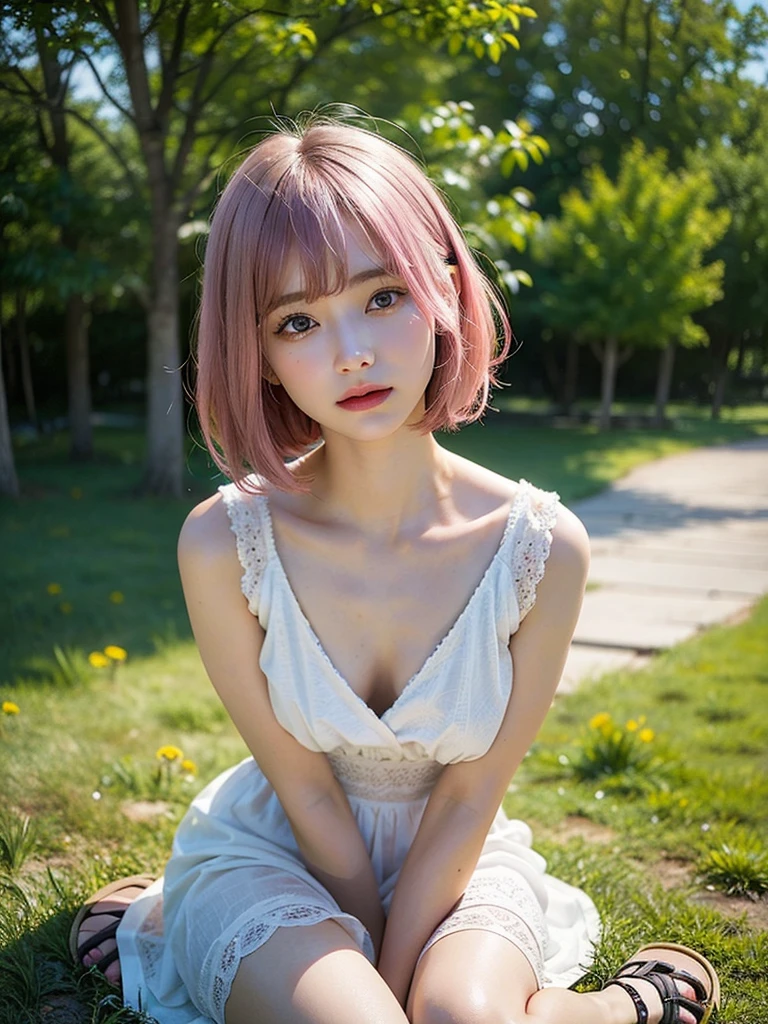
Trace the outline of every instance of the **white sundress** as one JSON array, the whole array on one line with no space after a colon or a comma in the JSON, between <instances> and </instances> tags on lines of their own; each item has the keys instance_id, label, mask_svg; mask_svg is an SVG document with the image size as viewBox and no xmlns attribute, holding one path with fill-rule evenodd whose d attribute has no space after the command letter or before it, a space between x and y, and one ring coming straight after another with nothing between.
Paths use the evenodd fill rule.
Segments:
<instances>
[{"instance_id":1,"label":"white sundress","mask_svg":"<svg viewBox=\"0 0 768 1024\"><path fill-rule=\"evenodd\" d=\"M533 604L550 547L559 496L521 480L496 554L457 620L388 710L379 718L335 669L299 605L277 553L267 496L242 493L233 483L221 487L243 570L242 591L266 633L260 658L277 721L306 748L326 752L367 845L385 912L389 909L399 870L414 838L431 789L445 765L481 757L490 748L504 717L514 677L508 642ZM306 870L282 805L254 759L249 757L216 778L195 798L177 830L165 875L131 904L117 932L125 1004L153 1015L163 1024L224 1024L225 1006L240 960L261 946L278 928L308 925L329 919L339 922L373 963L373 945L360 920L343 912L328 891ZM435 930L420 954L445 935L467 928L487 930L506 937L526 955L541 986L572 985L588 968L601 927L594 904L585 893L545 873L545 860L531 848L532 834L525 822L508 819L500 807L464 896Z\"/></svg>"}]
</instances>

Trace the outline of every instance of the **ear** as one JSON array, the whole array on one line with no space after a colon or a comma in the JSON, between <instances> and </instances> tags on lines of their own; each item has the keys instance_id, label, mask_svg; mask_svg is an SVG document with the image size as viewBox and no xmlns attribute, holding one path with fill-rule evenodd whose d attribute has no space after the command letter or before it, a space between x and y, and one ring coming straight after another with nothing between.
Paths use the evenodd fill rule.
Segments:
<instances>
[{"instance_id":1,"label":"ear","mask_svg":"<svg viewBox=\"0 0 768 1024\"><path fill-rule=\"evenodd\" d=\"M262 371L262 376L269 384L276 385L280 385L281 382L268 362L265 359Z\"/></svg>"}]
</instances>

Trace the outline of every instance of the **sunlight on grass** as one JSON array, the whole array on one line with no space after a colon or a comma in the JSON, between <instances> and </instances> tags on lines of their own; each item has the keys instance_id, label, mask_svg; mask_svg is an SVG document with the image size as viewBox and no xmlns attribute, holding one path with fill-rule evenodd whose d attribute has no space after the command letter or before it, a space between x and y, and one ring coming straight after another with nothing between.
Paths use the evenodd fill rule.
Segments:
<instances>
[{"instance_id":1,"label":"sunlight on grass","mask_svg":"<svg viewBox=\"0 0 768 1024\"><path fill-rule=\"evenodd\" d=\"M182 501L142 501L131 492L140 471L139 440L112 433L98 465L73 469L61 462L67 448L54 438L24 452L19 465L28 494L3 508L0 541L7 556L0 567L0 614L7 625L0 650L0 772L3 778L0 833L0 972L13 1009L0 1009L0 1024L17 1024L57 997L81 1000L90 1019L110 989L95 976L74 977L66 945L68 923L82 898L115 876L163 870L177 825L194 793L248 754L208 680L190 634L175 563L176 536L189 507L215 487L210 469L199 460L193 475L197 490ZM558 701L504 801L507 814L529 821L552 873L587 889L600 909L605 929L595 965L582 987L597 987L628 954L653 937L692 944L711 957L721 971L728 1005L720 1018L730 1024L753 1024L768 1017L768 933L754 914L767 899L739 899L724 892L760 895L768 868L761 853L768 843L768 599L738 626L716 628L656 658L641 672L615 672ZM559 490L567 501L594 491L641 461L710 440L755 436L738 424L694 424L689 433L633 432L599 435L591 428L554 430L508 423L472 429L439 441L500 472ZM99 1019L114 1024L138 1024L140 1017L113 1005Z\"/></svg>"}]
</instances>

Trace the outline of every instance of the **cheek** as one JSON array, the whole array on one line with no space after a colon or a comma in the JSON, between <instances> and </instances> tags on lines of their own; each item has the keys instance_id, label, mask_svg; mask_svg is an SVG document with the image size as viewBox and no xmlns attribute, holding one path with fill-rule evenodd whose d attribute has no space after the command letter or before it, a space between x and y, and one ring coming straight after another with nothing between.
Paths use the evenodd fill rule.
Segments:
<instances>
[{"instance_id":1,"label":"cheek","mask_svg":"<svg viewBox=\"0 0 768 1024\"><path fill-rule=\"evenodd\" d=\"M416 312L409 317L391 340L391 348L398 362L406 362L412 365L416 362L429 366L430 371L434 363L435 353L435 342L434 331L431 325L421 313Z\"/></svg>"}]
</instances>

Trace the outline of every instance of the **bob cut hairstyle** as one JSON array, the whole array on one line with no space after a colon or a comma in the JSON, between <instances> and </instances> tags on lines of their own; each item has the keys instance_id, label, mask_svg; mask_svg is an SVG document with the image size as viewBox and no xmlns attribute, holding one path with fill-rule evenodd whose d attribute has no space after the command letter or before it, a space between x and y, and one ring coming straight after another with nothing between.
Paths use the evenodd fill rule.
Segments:
<instances>
[{"instance_id":1,"label":"bob cut hairstyle","mask_svg":"<svg viewBox=\"0 0 768 1024\"><path fill-rule=\"evenodd\" d=\"M347 271L343 224L360 233L387 272L402 278L436 336L436 364L425 394L425 415L412 427L423 434L441 429L456 431L461 424L479 419L487 406L490 387L499 384L493 372L509 352L511 332L504 308L493 287L477 265L462 234L440 194L415 160L405 151L374 132L327 117L314 117L302 126L295 123L272 132L249 152L224 188L214 212L204 260L202 299L198 323L196 405L204 441L218 467L244 491L257 492L259 484L244 478L253 472L283 491L303 493L310 488L295 479L284 464L321 440L321 426L297 407L280 385L270 383L262 346L267 317L280 295L288 261L298 260L308 303L345 290Z\"/></svg>"}]
</instances>

